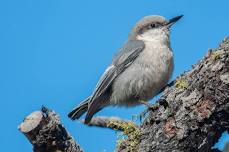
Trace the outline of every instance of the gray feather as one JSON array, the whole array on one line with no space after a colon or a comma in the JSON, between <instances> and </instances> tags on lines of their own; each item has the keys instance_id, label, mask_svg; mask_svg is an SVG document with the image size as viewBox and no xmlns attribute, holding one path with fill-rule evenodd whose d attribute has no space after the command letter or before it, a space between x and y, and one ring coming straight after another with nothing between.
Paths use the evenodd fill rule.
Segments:
<instances>
[{"instance_id":1,"label":"gray feather","mask_svg":"<svg viewBox=\"0 0 229 152\"><path fill-rule=\"evenodd\" d=\"M76 107L68 114L68 117L73 120L78 119L86 112L88 108L88 104L91 97L86 98L84 101L83 101Z\"/></svg>"},{"instance_id":2,"label":"gray feather","mask_svg":"<svg viewBox=\"0 0 229 152\"><path fill-rule=\"evenodd\" d=\"M141 41L136 40L132 40L127 42L124 46L114 58L112 63L107 69L102 76L99 82L96 87L94 92L89 102L89 106L87 114L85 119L85 123L88 123L91 119L95 112L97 112L97 109L99 109L105 105L109 105L109 98L107 98L108 95L110 98L112 84L117 77L128 67L133 63L136 58L137 58L144 48L144 43ZM102 100L101 100L105 95L106 97L106 101Z\"/></svg>"},{"instance_id":3,"label":"gray feather","mask_svg":"<svg viewBox=\"0 0 229 152\"><path fill-rule=\"evenodd\" d=\"M114 55L112 63L114 65L119 65L123 63L128 57L128 56L134 52L138 51L142 51L143 50L145 46L143 41L137 40L131 40L127 42L126 43L117 53L117 54Z\"/></svg>"}]
</instances>

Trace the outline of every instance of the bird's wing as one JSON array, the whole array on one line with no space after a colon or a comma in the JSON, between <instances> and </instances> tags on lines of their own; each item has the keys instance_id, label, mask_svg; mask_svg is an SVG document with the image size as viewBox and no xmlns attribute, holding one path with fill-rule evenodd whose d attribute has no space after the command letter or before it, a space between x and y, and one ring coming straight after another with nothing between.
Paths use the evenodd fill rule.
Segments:
<instances>
[{"instance_id":1,"label":"bird's wing","mask_svg":"<svg viewBox=\"0 0 229 152\"><path fill-rule=\"evenodd\" d=\"M112 63L106 70L100 79L91 97L90 103L89 105L87 114L85 119L85 123L88 123L91 119L94 113L100 109L101 107L106 101L101 101L100 98L103 99L104 99L104 95L109 91L111 85L115 79L116 78L129 66L133 63L133 62L138 56L142 51L144 48L144 43L141 41L135 40L131 40L126 43L123 48L121 48L117 55L113 58L113 62Z\"/></svg>"}]
</instances>

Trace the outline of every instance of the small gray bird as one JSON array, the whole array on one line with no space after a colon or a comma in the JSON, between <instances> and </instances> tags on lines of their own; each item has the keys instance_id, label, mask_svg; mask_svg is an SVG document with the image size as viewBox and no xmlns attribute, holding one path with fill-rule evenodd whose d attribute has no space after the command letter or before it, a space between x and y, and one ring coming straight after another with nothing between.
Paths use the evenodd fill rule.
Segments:
<instances>
[{"instance_id":1,"label":"small gray bird","mask_svg":"<svg viewBox=\"0 0 229 152\"><path fill-rule=\"evenodd\" d=\"M85 122L87 125L95 114L103 108L110 105L115 106L125 106L127 107L141 104L150 105L147 101L159 93L161 89L166 86L171 76L173 69L173 54L170 45L170 36L169 38L170 27L182 17L182 15L168 20L161 16L148 16L144 17L139 21L137 23L132 30L129 35L128 41L124 45L114 57L112 62L105 71L98 83L92 95L87 98L71 111L68 115L72 120L79 119L87 111Z\"/></svg>"}]
</instances>

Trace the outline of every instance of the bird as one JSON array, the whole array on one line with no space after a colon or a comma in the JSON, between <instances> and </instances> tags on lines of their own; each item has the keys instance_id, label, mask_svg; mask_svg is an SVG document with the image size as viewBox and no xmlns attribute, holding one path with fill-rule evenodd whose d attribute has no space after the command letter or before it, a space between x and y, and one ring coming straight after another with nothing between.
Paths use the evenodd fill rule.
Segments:
<instances>
[{"instance_id":1,"label":"bird","mask_svg":"<svg viewBox=\"0 0 229 152\"><path fill-rule=\"evenodd\" d=\"M155 15L150 15L142 18L137 22L130 32L127 40L124 44L114 56L110 64L100 78L94 90L90 96L84 100L69 113L68 117L73 120L78 119L86 112L86 116L84 122L85 124L89 124L94 114L98 112L107 106L130 107L143 104L149 107L152 105L147 102L159 93L161 89L165 87L170 79L174 67L173 52L170 43L170 32L171 26L183 17L183 14L167 20L163 16Z\"/></svg>"}]
</instances>

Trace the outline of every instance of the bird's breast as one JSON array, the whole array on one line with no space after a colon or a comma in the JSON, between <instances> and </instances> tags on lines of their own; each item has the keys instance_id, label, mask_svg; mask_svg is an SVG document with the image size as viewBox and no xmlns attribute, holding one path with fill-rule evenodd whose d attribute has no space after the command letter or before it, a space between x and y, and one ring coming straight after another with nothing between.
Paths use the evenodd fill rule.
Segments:
<instances>
[{"instance_id":1,"label":"bird's breast","mask_svg":"<svg viewBox=\"0 0 229 152\"><path fill-rule=\"evenodd\" d=\"M125 70L115 81L112 88L112 93L111 100L114 104L123 105L129 105L129 106L137 104L137 100L148 100L158 93L156 92L160 91L160 89L166 85L172 73L173 69L173 56L172 52L170 48L164 45L155 45L149 42L145 43L145 47L137 59Z\"/></svg>"}]
</instances>

